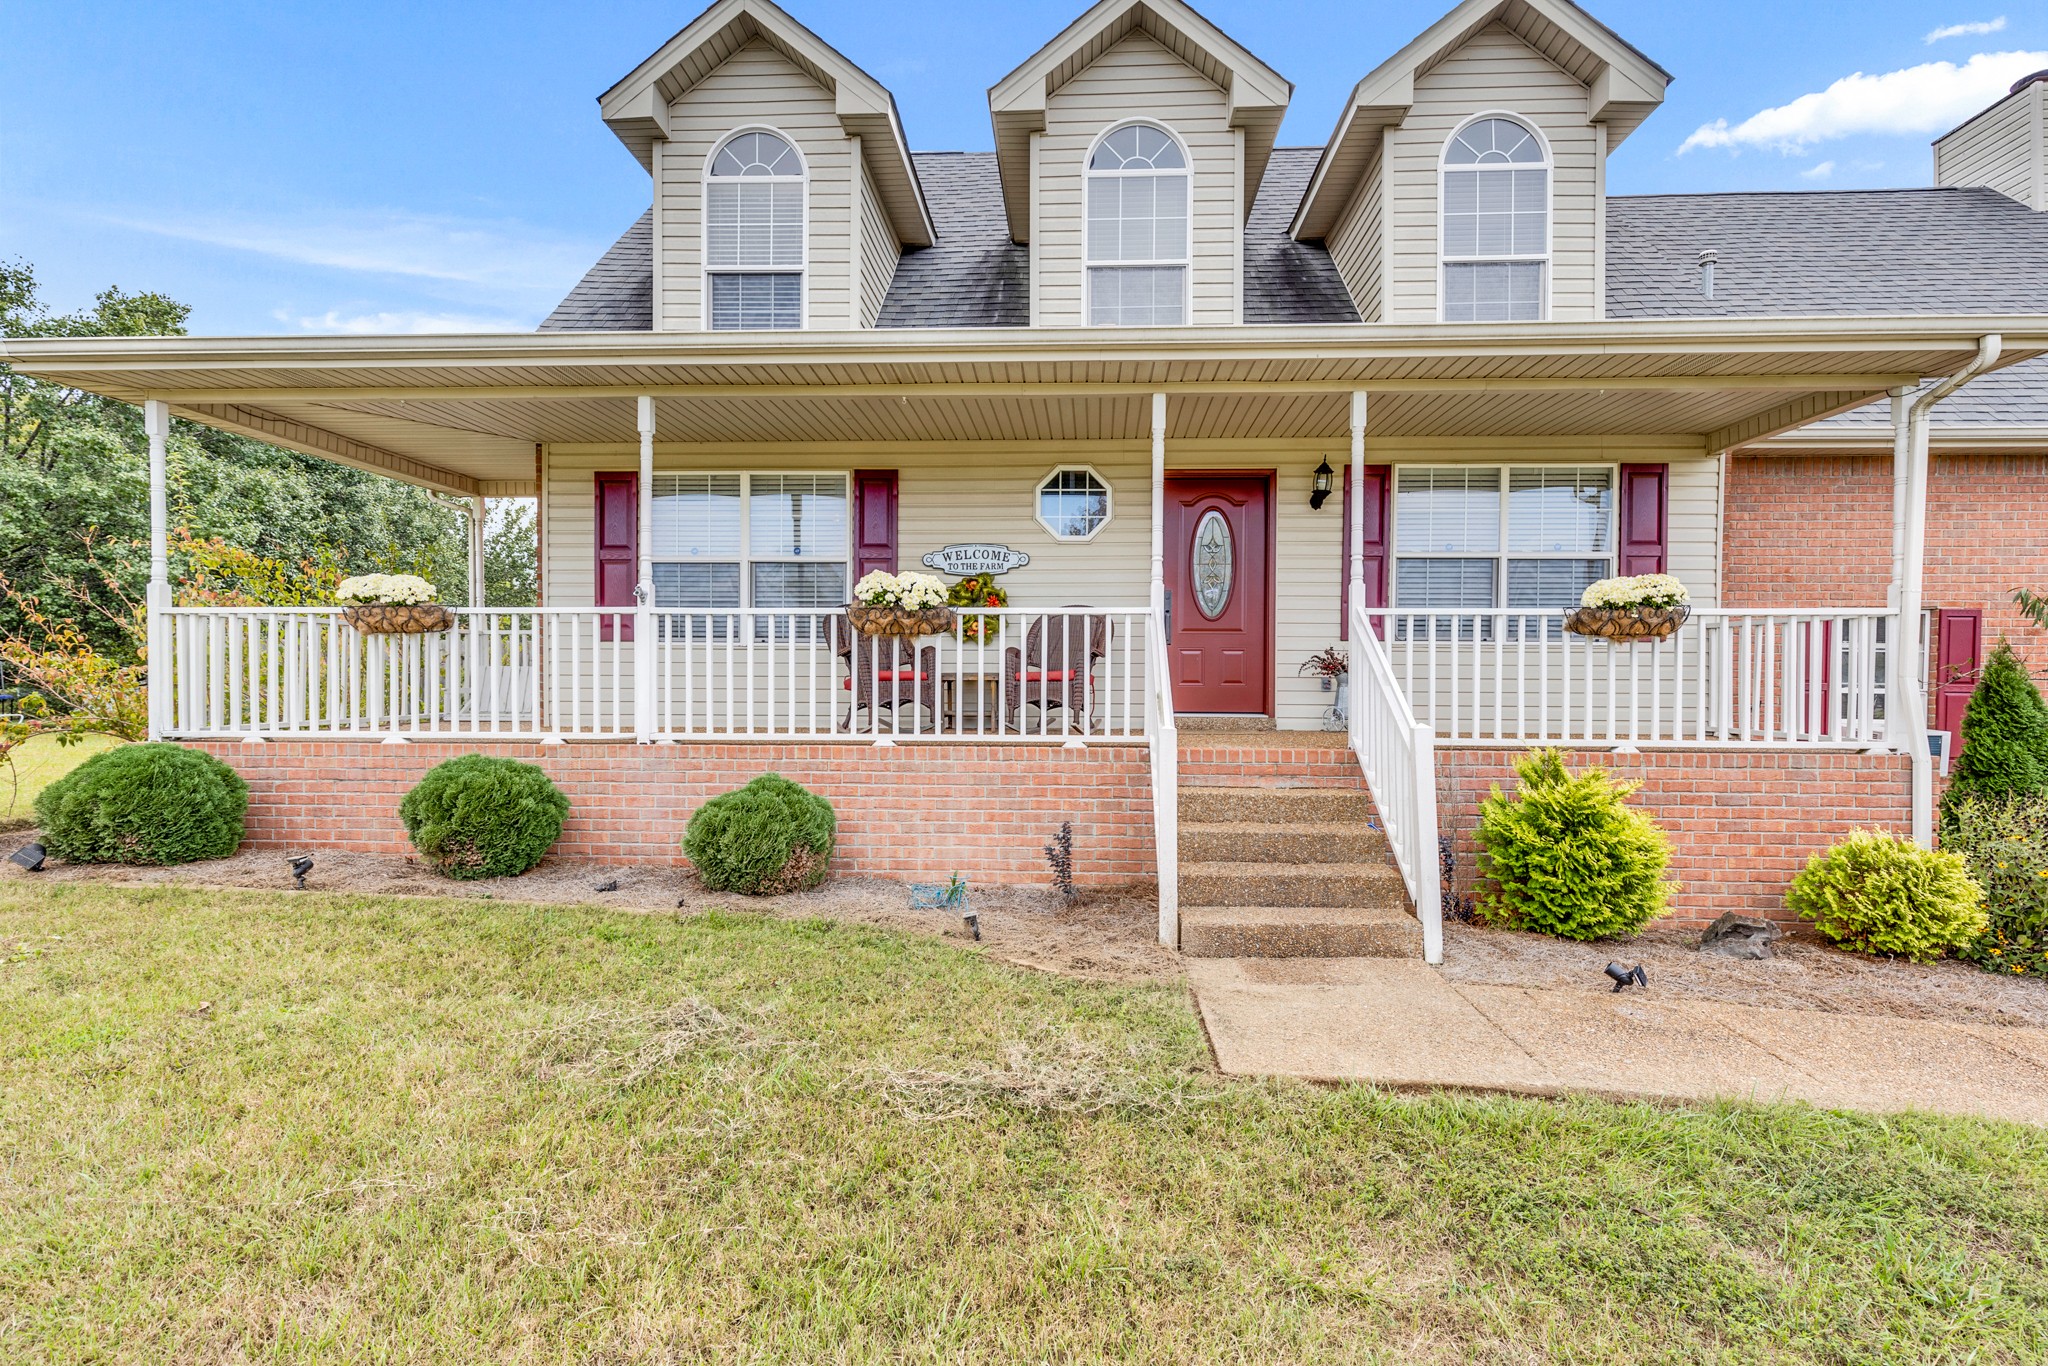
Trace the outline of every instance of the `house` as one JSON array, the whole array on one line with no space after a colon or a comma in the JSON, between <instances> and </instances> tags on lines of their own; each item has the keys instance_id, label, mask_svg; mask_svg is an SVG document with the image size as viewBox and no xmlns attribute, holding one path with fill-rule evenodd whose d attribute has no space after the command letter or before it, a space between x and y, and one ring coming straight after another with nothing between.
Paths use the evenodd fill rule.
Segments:
<instances>
[{"instance_id":1,"label":"house","mask_svg":"<svg viewBox=\"0 0 2048 1366\"><path fill-rule=\"evenodd\" d=\"M651 205L531 336L10 340L22 371L146 405L153 457L152 731L222 755L252 780L254 839L402 849L395 800L434 761L484 745L545 764L577 803L563 851L667 863L697 802L772 768L836 800L844 871L1035 881L1046 837L1070 820L1084 880L1159 879L1162 938L1191 952L1439 952L1440 839L1464 882L1475 801L1531 745L1584 749L1632 780L1677 841L1686 915L1771 910L1802 859L1855 825L1928 833L1936 771L1928 734L2014 581L2040 573L2048 404L2048 248L2041 80L1944 140L1938 188L1887 193L1609 197L1606 158L1658 110L1670 75L1569 0L1466 0L1362 77L1321 147L1276 146L1291 84L1180 0L1101 0L989 90L993 153L914 153L890 91L768 0L720 0L600 96L600 114L648 177ZM249 434L463 498L539 497L542 607L462 610L445 632L363 636L332 610L177 607L165 575L163 442L172 416ZM912 643L850 630L843 604L867 571L999 572L1009 600ZM1691 591L1691 619L1666 641L1621 646L1563 629L1586 584L1643 571L1675 574ZM1351 655L1345 705L1301 664L1330 645Z\"/></svg>"}]
</instances>

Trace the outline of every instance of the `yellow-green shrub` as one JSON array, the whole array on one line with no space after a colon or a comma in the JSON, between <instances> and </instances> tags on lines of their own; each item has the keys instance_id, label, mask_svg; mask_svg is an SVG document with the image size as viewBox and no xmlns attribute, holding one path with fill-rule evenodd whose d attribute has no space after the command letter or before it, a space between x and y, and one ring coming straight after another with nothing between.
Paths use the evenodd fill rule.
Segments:
<instances>
[{"instance_id":1,"label":"yellow-green shrub","mask_svg":"<svg viewBox=\"0 0 2048 1366\"><path fill-rule=\"evenodd\" d=\"M1787 891L1786 906L1841 948L1924 961L1967 946L1987 932L1982 890L1970 875L1965 860L1955 853L1928 850L1878 830L1858 830L1825 852L1812 857Z\"/></svg>"},{"instance_id":2,"label":"yellow-green shrub","mask_svg":"<svg viewBox=\"0 0 2048 1366\"><path fill-rule=\"evenodd\" d=\"M1482 803L1476 836L1480 849L1480 872L1492 884L1480 904L1490 922L1580 940L1632 934L1664 911L1678 884L1664 880L1672 849L1663 830L1625 802L1638 785L1618 782L1597 766L1575 777L1566 769L1560 752L1544 749L1518 762L1519 794L1510 799L1497 784Z\"/></svg>"}]
</instances>

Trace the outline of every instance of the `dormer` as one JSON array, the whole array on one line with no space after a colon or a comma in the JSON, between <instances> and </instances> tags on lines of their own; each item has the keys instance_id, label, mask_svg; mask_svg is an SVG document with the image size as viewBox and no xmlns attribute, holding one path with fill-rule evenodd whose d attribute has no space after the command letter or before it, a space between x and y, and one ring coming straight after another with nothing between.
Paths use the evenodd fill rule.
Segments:
<instances>
[{"instance_id":1,"label":"dormer","mask_svg":"<svg viewBox=\"0 0 2048 1366\"><path fill-rule=\"evenodd\" d=\"M1324 240L1365 321L1399 323L1588 320L1605 316L1605 165L1608 154L1660 104L1670 77L1659 66L1567 0L1467 0L1358 83L1322 156L1290 229L1297 240Z\"/></svg>"},{"instance_id":2,"label":"dormer","mask_svg":"<svg viewBox=\"0 0 2048 1366\"><path fill-rule=\"evenodd\" d=\"M654 326L658 331L844 329L873 326L903 248L930 245L936 237L893 99L884 87L768 0L720 0L599 98L603 119L652 176Z\"/></svg>"},{"instance_id":3,"label":"dormer","mask_svg":"<svg viewBox=\"0 0 2048 1366\"><path fill-rule=\"evenodd\" d=\"M989 99L1004 206L1012 239L1031 246L1031 319L1036 326L1231 324L1241 321L1243 228L1292 92L1291 84L1179 0L1102 0L991 89Z\"/></svg>"}]
</instances>

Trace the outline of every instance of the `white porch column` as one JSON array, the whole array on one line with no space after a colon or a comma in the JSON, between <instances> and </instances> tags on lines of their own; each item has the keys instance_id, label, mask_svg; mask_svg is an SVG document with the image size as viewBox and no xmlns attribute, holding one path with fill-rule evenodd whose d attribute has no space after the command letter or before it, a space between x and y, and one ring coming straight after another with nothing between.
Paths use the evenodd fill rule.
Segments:
<instances>
[{"instance_id":1,"label":"white porch column","mask_svg":"<svg viewBox=\"0 0 2048 1366\"><path fill-rule=\"evenodd\" d=\"M1348 578L1350 585L1350 603L1355 607L1365 605L1364 568L1364 516L1365 512L1364 437L1368 413L1368 394L1363 391L1354 391L1351 396L1349 424L1350 452L1350 552Z\"/></svg>"},{"instance_id":2,"label":"white porch column","mask_svg":"<svg viewBox=\"0 0 2048 1366\"><path fill-rule=\"evenodd\" d=\"M168 561L167 445L170 423L168 403L150 398L144 405L145 430L147 435L150 515L150 576L147 591L147 645L149 653L147 711L149 740L160 740L173 725L172 690L175 664L172 658Z\"/></svg>"},{"instance_id":3,"label":"white porch column","mask_svg":"<svg viewBox=\"0 0 2048 1366\"><path fill-rule=\"evenodd\" d=\"M653 397L644 395L637 398L637 424L639 437L638 518L637 537L638 561L634 616L634 670L635 691L633 709L636 742L644 744L654 741L656 657L654 636L652 566L653 457L655 430L655 406Z\"/></svg>"},{"instance_id":4,"label":"white porch column","mask_svg":"<svg viewBox=\"0 0 2048 1366\"><path fill-rule=\"evenodd\" d=\"M487 605L485 586L485 529L487 518L486 499L479 493L471 499L468 515L469 544L468 549L470 590L469 605L472 609L481 609Z\"/></svg>"},{"instance_id":5,"label":"white porch column","mask_svg":"<svg viewBox=\"0 0 2048 1366\"><path fill-rule=\"evenodd\" d=\"M1167 394L1159 392L1152 395L1151 427L1152 512L1151 529L1150 592L1149 599L1151 611L1160 616L1163 628L1166 597L1164 583L1165 453Z\"/></svg>"}]
</instances>

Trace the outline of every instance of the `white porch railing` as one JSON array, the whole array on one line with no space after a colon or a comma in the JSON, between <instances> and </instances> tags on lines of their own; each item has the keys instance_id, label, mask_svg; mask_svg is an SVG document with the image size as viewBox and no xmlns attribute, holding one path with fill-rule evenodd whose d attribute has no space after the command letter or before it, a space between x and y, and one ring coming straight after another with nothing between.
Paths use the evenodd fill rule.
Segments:
<instances>
[{"instance_id":1,"label":"white porch railing","mask_svg":"<svg viewBox=\"0 0 2048 1366\"><path fill-rule=\"evenodd\" d=\"M1413 610L1369 609L1366 613L1387 664L1417 718L1449 742L1519 744L1798 745L1866 747L1883 744L1887 666L1883 609L1796 611L1699 610L1667 641L1616 645L1566 632L1563 610Z\"/></svg>"},{"instance_id":2,"label":"white porch railing","mask_svg":"<svg viewBox=\"0 0 2048 1366\"><path fill-rule=\"evenodd\" d=\"M1147 613L1143 608L991 609L961 619L952 634L903 643L855 637L842 611L619 611L582 608L457 609L451 629L416 635L361 635L333 608L176 608L167 613L170 697L164 714L166 734L181 738L349 735L392 737L735 739L819 738L916 739L973 737L997 741L1141 741L1153 703L1147 689ZM641 649L651 652L648 687L635 689Z\"/></svg>"},{"instance_id":3,"label":"white porch railing","mask_svg":"<svg viewBox=\"0 0 2048 1366\"><path fill-rule=\"evenodd\" d=\"M1351 634L1355 644L1348 719L1349 742L1362 767L1383 828L1422 929L1426 962L1440 965L1443 954L1434 750L1436 738L1428 725L1417 720L1406 691L1396 677L1385 647L1369 626L1365 608L1352 607Z\"/></svg>"}]
</instances>

